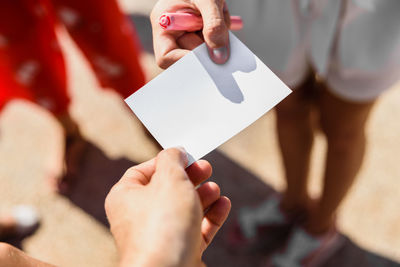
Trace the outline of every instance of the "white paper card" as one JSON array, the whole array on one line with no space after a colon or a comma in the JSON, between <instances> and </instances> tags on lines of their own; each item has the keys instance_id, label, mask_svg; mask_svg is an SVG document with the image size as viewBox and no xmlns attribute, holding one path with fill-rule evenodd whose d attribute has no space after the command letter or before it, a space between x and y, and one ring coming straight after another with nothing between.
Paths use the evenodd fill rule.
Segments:
<instances>
[{"instance_id":1,"label":"white paper card","mask_svg":"<svg viewBox=\"0 0 400 267\"><path fill-rule=\"evenodd\" d=\"M188 153L190 164L204 156L250 125L291 93L290 89L257 57L241 42L230 32L231 57L225 65L216 65L209 58L206 46L203 44L195 49L125 100L129 106L163 148L167 148L179 146L184 147Z\"/></svg>"}]
</instances>

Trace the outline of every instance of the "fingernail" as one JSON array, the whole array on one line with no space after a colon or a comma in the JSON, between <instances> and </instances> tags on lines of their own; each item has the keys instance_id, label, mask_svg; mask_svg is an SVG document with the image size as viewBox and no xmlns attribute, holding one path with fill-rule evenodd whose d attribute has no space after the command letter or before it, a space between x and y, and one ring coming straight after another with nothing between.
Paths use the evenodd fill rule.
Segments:
<instances>
[{"instance_id":1,"label":"fingernail","mask_svg":"<svg viewBox=\"0 0 400 267\"><path fill-rule=\"evenodd\" d=\"M185 161L187 162L188 160L188 156L186 150L185 151L184 147L179 146L175 148L181 151L183 156L185 157Z\"/></svg>"},{"instance_id":2,"label":"fingernail","mask_svg":"<svg viewBox=\"0 0 400 267\"><path fill-rule=\"evenodd\" d=\"M225 64L229 58L230 55L229 46L225 46L223 47L214 49L208 48L208 50L210 57L214 63L219 64Z\"/></svg>"},{"instance_id":3,"label":"fingernail","mask_svg":"<svg viewBox=\"0 0 400 267\"><path fill-rule=\"evenodd\" d=\"M181 151L181 152L186 154L186 149L185 151L184 147L180 146L178 146L175 148Z\"/></svg>"}]
</instances>

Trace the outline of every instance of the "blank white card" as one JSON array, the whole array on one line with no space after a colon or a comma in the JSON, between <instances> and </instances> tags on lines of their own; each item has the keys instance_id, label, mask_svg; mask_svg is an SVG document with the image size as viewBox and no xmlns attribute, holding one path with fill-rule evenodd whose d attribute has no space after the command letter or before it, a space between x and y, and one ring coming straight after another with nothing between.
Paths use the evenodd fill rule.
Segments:
<instances>
[{"instance_id":1,"label":"blank white card","mask_svg":"<svg viewBox=\"0 0 400 267\"><path fill-rule=\"evenodd\" d=\"M207 154L250 125L291 93L290 89L256 56L240 41L230 32L231 57L225 65L216 65L210 59L205 44L199 46L129 97L125 101L163 148L180 146L185 148L189 157L189 165Z\"/></svg>"}]
</instances>

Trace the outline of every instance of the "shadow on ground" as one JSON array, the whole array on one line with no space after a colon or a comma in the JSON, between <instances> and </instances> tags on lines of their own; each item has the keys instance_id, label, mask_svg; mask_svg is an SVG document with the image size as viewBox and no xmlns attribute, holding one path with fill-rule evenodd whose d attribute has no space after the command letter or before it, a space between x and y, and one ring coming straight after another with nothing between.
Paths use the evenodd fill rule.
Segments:
<instances>
[{"instance_id":1,"label":"shadow on ground","mask_svg":"<svg viewBox=\"0 0 400 267\"><path fill-rule=\"evenodd\" d=\"M73 203L95 218L104 225L108 227L108 223L104 209L104 202L107 195L111 188L122 176L126 170L136 164L136 163L126 159L110 159L97 147L90 143L85 153L85 161L81 166L79 173L72 179L73 183L70 187L67 193L62 194L66 197Z\"/></svg>"},{"instance_id":2,"label":"shadow on ground","mask_svg":"<svg viewBox=\"0 0 400 267\"><path fill-rule=\"evenodd\" d=\"M260 266L266 259L265 255L254 255L244 252L233 252L229 249L226 236L234 220L237 211L243 206L253 206L264 199L271 195L274 191L254 175L218 151L214 151L205 158L213 165L214 171L212 180L216 182L221 186L222 194L229 196L232 201L233 208L227 222L205 254L204 259L208 266L213 267L228 266L232 267L255 266ZM66 196L76 205L105 225L108 226L103 206L105 198L112 185L116 183L126 169L136 164L126 159L120 159L114 160L109 158L99 149L92 144L86 153L85 161L74 185ZM323 266L334 267L339 266L343 267L350 266L400 266L396 263L367 251L359 247L347 238L344 246ZM276 244L284 243L284 239Z\"/></svg>"},{"instance_id":3,"label":"shadow on ground","mask_svg":"<svg viewBox=\"0 0 400 267\"><path fill-rule=\"evenodd\" d=\"M267 257L251 254L231 252L227 243L227 232L231 230L234 222L237 211L244 206L252 206L265 199L274 192L272 188L260 181L260 179L247 170L237 164L221 153L216 151L209 154L206 158L213 166L213 180L221 186L222 194L228 195L232 202L232 211L227 221L224 226L216 237L213 243L206 252L204 256L204 260L210 267L225 266L234 267L257 266L262 266ZM345 245L332 256L324 265L327 267L340 267L368 266L399 267L399 264L370 252L363 249L346 237ZM286 240L277 240L277 244L282 244ZM270 247L269 252L280 247Z\"/></svg>"}]
</instances>

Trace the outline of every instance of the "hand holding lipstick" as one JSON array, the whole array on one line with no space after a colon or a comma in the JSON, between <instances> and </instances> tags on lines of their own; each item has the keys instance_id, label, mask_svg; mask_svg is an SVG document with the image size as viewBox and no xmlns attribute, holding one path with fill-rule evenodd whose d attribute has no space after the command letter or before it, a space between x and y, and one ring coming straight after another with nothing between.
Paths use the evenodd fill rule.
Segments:
<instances>
[{"instance_id":1,"label":"hand holding lipstick","mask_svg":"<svg viewBox=\"0 0 400 267\"><path fill-rule=\"evenodd\" d=\"M196 15L191 13L178 12L176 13L163 13L159 19L160 28L161 26L165 30L179 30L183 31L192 32L199 31L203 29L203 21L202 17ZM243 22L240 16L230 16L230 30L241 30L243 26Z\"/></svg>"},{"instance_id":2,"label":"hand holding lipstick","mask_svg":"<svg viewBox=\"0 0 400 267\"><path fill-rule=\"evenodd\" d=\"M159 0L153 10L151 16L151 20L153 31L153 38L155 54L158 65L162 68L167 68L182 57L188 52L204 42L206 42L209 49L210 58L217 64L223 64L228 60L230 51L229 46L229 37L228 32L231 23L229 12L224 0ZM202 32L198 32L185 30L172 30L174 31L165 30L159 25L160 17L165 13L189 13L201 19Z\"/></svg>"}]
</instances>

